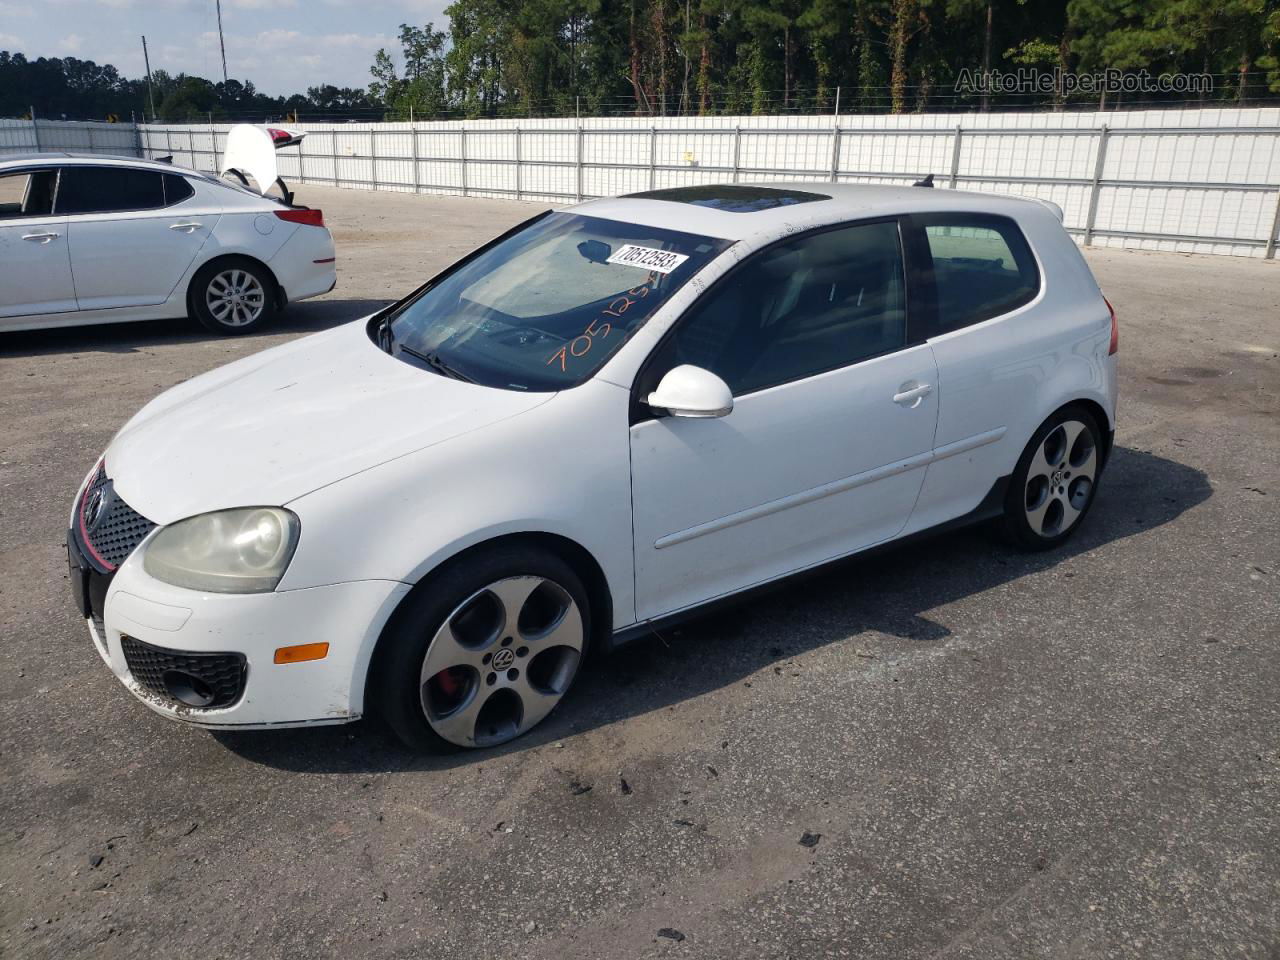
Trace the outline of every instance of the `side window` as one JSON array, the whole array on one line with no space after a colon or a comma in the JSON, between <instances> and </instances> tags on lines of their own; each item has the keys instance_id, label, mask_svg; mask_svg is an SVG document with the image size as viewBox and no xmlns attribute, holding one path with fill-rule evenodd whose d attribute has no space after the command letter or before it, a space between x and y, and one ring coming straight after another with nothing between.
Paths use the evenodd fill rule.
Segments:
<instances>
[{"instance_id":1,"label":"side window","mask_svg":"<svg viewBox=\"0 0 1280 960\"><path fill-rule=\"evenodd\" d=\"M176 174L163 174L163 181L165 206L172 206L189 198L194 194L194 189L186 177Z\"/></svg>"},{"instance_id":2,"label":"side window","mask_svg":"<svg viewBox=\"0 0 1280 960\"><path fill-rule=\"evenodd\" d=\"M162 176L159 172L123 167L64 166L58 198L58 213L63 214L86 214L145 210L162 208L165 204Z\"/></svg>"},{"instance_id":3,"label":"side window","mask_svg":"<svg viewBox=\"0 0 1280 960\"><path fill-rule=\"evenodd\" d=\"M1039 288L1039 274L1033 257L1021 232L1013 221L1000 218L949 216L944 219L920 217L930 249L937 294L937 323L935 335L976 323L1010 311L1034 298Z\"/></svg>"},{"instance_id":4,"label":"side window","mask_svg":"<svg viewBox=\"0 0 1280 960\"><path fill-rule=\"evenodd\" d=\"M737 395L804 378L901 348L907 343L903 261L897 222L879 222L826 230L772 246L751 257L689 310L646 370L646 379L658 379L677 364L694 364L718 374Z\"/></svg>"},{"instance_id":5,"label":"side window","mask_svg":"<svg viewBox=\"0 0 1280 960\"><path fill-rule=\"evenodd\" d=\"M0 176L0 220L14 218L46 216L52 213L57 181L56 170L26 171Z\"/></svg>"}]
</instances>

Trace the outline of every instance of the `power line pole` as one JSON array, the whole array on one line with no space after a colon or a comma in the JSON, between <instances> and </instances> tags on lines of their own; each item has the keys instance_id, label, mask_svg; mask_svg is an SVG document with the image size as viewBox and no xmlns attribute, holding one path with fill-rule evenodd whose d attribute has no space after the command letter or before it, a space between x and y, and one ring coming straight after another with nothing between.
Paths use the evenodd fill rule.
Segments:
<instances>
[{"instance_id":1,"label":"power line pole","mask_svg":"<svg viewBox=\"0 0 1280 960\"><path fill-rule=\"evenodd\" d=\"M221 12L221 7L220 0L216 0L217 19L220 45L222 66L224 81L224 87L227 82L228 78L224 39Z\"/></svg>"},{"instance_id":2,"label":"power line pole","mask_svg":"<svg viewBox=\"0 0 1280 960\"><path fill-rule=\"evenodd\" d=\"M145 35L141 35L143 49L149 99L151 105L152 117L153 123L157 118L157 114L155 106L151 72L149 64L149 59Z\"/></svg>"}]
</instances>

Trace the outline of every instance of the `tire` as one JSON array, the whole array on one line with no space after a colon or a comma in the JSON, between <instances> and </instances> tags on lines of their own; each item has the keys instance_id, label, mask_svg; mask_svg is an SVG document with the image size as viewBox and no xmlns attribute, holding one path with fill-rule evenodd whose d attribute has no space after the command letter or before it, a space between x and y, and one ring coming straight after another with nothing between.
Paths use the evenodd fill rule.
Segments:
<instances>
[{"instance_id":1,"label":"tire","mask_svg":"<svg viewBox=\"0 0 1280 960\"><path fill-rule=\"evenodd\" d=\"M277 286L271 272L260 263L246 257L227 257L210 263L201 268L192 279L188 294L189 313L209 330L220 335L244 335L266 326L278 313Z\"/></svg>"},{"instance_id":2,"label":"tire","mask_svg":"<svg viewBox=\"0 0 1280 960\"><path fill-rule=\"evenodd\" d=\"M1055 413L1035 433L1020 458L1011 477L1005 501L1003 523L1007 536L1020 548L1035 551L1052 549L1064 543L1079 527L1092 504L1102 472L1103 441L1100 429L1092 414L1080 407L1069 406Z\"/></svg>"},{"instance_id":3,"label":"tire","mask_svg":"<svg viewBox=\"0 0 1280 960\"><path fill-rule=\"evenodd\" d=\"M374 707L403 742L416 751L440 753L502 744L526 733L548 716L568 691L587 652L591 626L587 592L574 570L555 554L531 547L510 546L474 553L433 575L404 601L385 630L375 654L369 691Z\"/></svg>"}]
</instances>

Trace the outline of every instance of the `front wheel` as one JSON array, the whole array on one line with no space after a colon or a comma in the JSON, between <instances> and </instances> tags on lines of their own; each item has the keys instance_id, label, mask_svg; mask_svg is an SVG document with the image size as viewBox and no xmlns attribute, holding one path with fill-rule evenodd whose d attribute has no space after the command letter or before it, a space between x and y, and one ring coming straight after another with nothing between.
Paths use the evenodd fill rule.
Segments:
<instances>
[{"instance_id":1,"label":"front wheel","mask_svg":"<svg viewBox=\"0 0 1280 960\"><path fill-rule=\"evenodd\" d=\"M412 748L432 752L499 745L523 735L547 717L568 691L585 655L591 631L587 593L573 570L553 553L520 547L488 551L466 558L436 576L407 599L381 640L371 691L384 718L403 741Z\"/></svg>"},{"instance_id":2,"label":"front wheel","mask_svg":"<svg viewBox=\"0 0 1280 960\"><path fill-rule=\"evenodd\" d=\"M189 307L193 316L207 329L223 335L239 335L251 332L267 324L277 312L275 283L267 268L245 257L221 260L203 267L192 280L189 295Z\"/></svg>"},{"instance_id":3,"label":"front wheel","mask_svg":"<svg viewBox=\"0 0 1280 960\"><path fill-rule=\"evenodd\" d=\"M1057 413L1038 429L1022 455L1013 473L1005 502L1004 522L1006 530L1015 543L1027 549L1040 550L1050 549L1064 542L1078 527L1092 504L1101 468L1101 432L1093 416L1081 408L1069 407Z\"/></svg>"}]
</instances>

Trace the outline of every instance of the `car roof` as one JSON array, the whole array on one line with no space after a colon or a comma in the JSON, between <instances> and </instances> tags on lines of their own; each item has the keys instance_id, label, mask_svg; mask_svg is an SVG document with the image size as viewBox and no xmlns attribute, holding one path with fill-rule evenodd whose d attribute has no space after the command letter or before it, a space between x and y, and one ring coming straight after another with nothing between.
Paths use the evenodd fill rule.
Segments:
<instances>
[{"instance_id":1,"label":"car roof","mask_svg":"<svg viewBox=\"0 0 1280 960\"><path fill-rule=\"evenodd\" d=\"M62 165L133 166L182 174L195 173L182 167L156 160L120 155L68 152L33 152L20 154L0 154L0 169L19 166L46 164L51 162Z\"/></svg>"},{"instance_id":2,"label":"car roof","mask_svg":"<svg viewBox=\"0 0 1280 960\"><path fill-rule=\"evenodd\" d=\"M1045 205L1036 199L949 189L869 184L838 184L818 182L770 182L745 184L711 184L652 191L588 201L569 208L575 213L735 240L792 228L801 224L812 225L912 213L964 212L1018 216Z\"/></svg>"}]
</instances>

